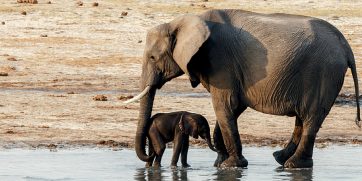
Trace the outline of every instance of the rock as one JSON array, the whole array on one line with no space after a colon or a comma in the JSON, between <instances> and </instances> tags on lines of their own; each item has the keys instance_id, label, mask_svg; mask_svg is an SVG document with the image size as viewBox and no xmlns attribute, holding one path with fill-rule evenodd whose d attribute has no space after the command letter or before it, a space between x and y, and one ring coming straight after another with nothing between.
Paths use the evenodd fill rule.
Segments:
<instances>
[{"instance_id":1,"label":"rock","mask_svg":"<svg viewBox=\"0 0 362 181\"><path fill-rule=\"evenodd\" d=\"M4 133L8 134L15 134L15 132L11 130L9 130Z\"/></svg>"},{"instance_id":2,"label":"rock","mask_svg":"<svg viewBox=\"0 0 362 181\"><path fill-rule=\"evenodd\" d=\"M338 16L332 16L331 19L334 20L339 20L341 18Z\"/></svg>"},{"instance_id":3,"label":"rock","mask_svg":"<svg viewBox=\"0 0 362 181\"><path fill-rule=\"evenodd\" d=\"M47 37L49 36L45 34L41 34L40 37Z\"/></svg>"},{"instance_id":4,"label":"rock","mask_svg":"<svg viewBox=\"0 0 362 181\"><path fill-rule=\"evenodd\" d=\"M14 57L8 57L7 60L10 61L19 61Z\"/></svg>"},{"instance_id":5,"label":"rock","mask_svg":"<svg viewBox=\"0 0 362 181\"><path fill-rule=\"evenodd\" d=\"M17 0L18 3L27 3L34 4L38 4L38 1L36 0Z\"/></svg>"},{"instance_id":6,"label":"rock","mask_svg":"<svg viewBox=\"0 0 362 181\"><path fill-rule=\"evenodd\" d=\"M98 142L98 145L112 147L129 147L130 145L128 143L115 141L113 140L102 140Z\"/></svg>"},{"instance_id":7,"label":"rock","mask_svg":"<svg viewBox=\"0 0 362 181\"><path fill-rule=\"evenodd\" d=\"M135 96L129 95L125 96L121 96L117 99L122 100L127 100L132 98Z\"/></svg>"},{"instance_id":8,"label":"rock","mask_svg":"<svg viewBox=\"0 0 362 181\"><path fill-rule=\"evenodd\" d=\"M0 72L0 76L8 76L8 73L4 72Z\"/></svg>"},{"instance_id":9,"label":"rock","mask_svg":"<svg viewBox=\"0 0 362 181\"><path fill-rule=\"evenodd\" d=\"M79 6L83 6L83 2L82 1L78 1L76 4Z\"/></svg>"},{"instance_id":10,"label":"rock","mask_svg":"<svg viewBox=\"0 0 362 181\"><path fill-rule=\"evenodd\" d=\"M93 100L98 101L107 101L107 97L104 95L97 95L93 97Z\"/></svg>"},{"instance_id":11,"label":"rock","mask_svg":"<svg viewBox=\"0 0 362 181\"><path fill-rule=\"evenodd\" d=\"M91 5L94 7L100 6L99 5L99 3L97 2L95 2Z\"/></svg>"},{"instance_id":12,"label":"rock","mask_svg":"<svg viewBox=\"0 0 362 181\"><path fill-rule=\"evenodd\" d=\"M47 128L45 129L51 128L47 125L42 125L38 127L41 128Z\"/></svg>"},{"instance_id":13,"label":"rock","mask_svg":"<svg viewBox=\"0 0 362 181\"><path fill-rule=\"evenodd\" d=\"M75 92L73 91L69 91L71 92L67 92L67 94L75 94Z\"/></svg>"},{"instance_id":14,"label":"rock","mask_svg":"<svg viewBox=\"0 0 362 181\"><path fill-rule=\"evenodd\" d=\"M52 2L50 1L48 1L47 4L52 4Z\"/></svg>"},{"instance_id":15,"label":"rock","mask_svg":"<svg viewBox=\"0 0 362 181\"><path fill-rule=\"evenodd\" d=\"M27 12L26 11L22 11L21 14L23 15L27 15Z\"/></svg>"},{"instance_id":16,"label":"rock","mask_svg":"<svg viewBox=\"0 0 362 181\"><path fill-rule=\"evenodd\" d=\"M57 145L56 145L52 143L48 145L47 144L47 148L52 150L57 148Z\"/></svg>"},{"instance_id":17,"label":"rock","mask_svg":"<svg viewBox=\"0 0 362 181\"><path fill-rule=\"evenodd\" d=\"M142 40L139 40L138 43L142 43Z\"/></svg>"},{"instance_id":18,"label":"rock","mask_svg":"<svg viewBox=\"0 0 362 181\"><path fill-rule=\"evenodd\" d=\"M2 25L6 25L5 24L4 20L3 22L1 22Z\"/></svg>"},{"instance_id":19,"label":"rock","mask_svg":"<svg viewBox=\"0 0 362 181\"><path fill-rule=\"evenodd\" d=\"M127 16L128 14L128 12L124 11L121 13L121 16Z\"/></svg>"}]
</instances>

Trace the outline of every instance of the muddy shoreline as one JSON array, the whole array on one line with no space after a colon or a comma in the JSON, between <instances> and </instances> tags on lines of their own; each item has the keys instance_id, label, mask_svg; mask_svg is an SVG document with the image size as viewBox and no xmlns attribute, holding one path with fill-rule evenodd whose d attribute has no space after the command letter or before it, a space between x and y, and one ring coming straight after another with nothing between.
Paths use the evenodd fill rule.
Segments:
<instances>
[{"instance_id":1,"label":"muddy shoreline","mask_svg":"<svg viewBox=\"0 0 362 181\"><path fill-rule=\"evenodd\" d=\"M96 148L104 148L111 149L115 151L126 148L130 149L134 149L134 142L126 142L110 140L93 141L89 140L66 141L62 142L43 141L39 140L40 141L18 142L7 142L5 141L0 143L0 149L48 149L52 151L71 149ZM283 138L268 138L249 135L241 135L241 141L244 147L283 147L288 142ZM317 138L315 144L315 148L323 148L331 146L340 145L362 145L362 140L357 138L331 137L329 138ZM190 148L208 148L208 145L202 140L190 140ZM172 142L166 146L169 148L173 147Z\"/></svg>"}]
</instances>

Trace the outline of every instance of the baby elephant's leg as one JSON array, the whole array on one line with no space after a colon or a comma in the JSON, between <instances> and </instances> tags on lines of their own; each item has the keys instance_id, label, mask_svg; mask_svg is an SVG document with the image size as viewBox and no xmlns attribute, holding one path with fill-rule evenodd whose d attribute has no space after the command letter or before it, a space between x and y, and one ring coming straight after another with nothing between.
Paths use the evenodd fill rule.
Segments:
<instances>
[{"instance_id":1,"label":"baby elephant's leg","mask_svg":"<svg viewBox=\"0 0 362 181\"><path fill-rule=\"evenodd\" d=\"M183 139L181 154L181 162L183 167L190 167L190 166L187 162L187 156L189 145L189 137L188 135L184 135Z\"/></svg>"},{"instance_id":2,"label":"baby elephant's leg","mask_svg":"<svg viewBox=\"0 0 362 181\"><path fill-rule=\"evenodd\" d=\"M180 132L176 134L174 140L174 145L173 154L171 162L171 166L176 167L177 165L178 160L181 152L183 141L183 134Z\"/></svg>"},{"instance_id":3,"label":"baby elephant's leg","mask_svg":"<svg viewBox=\"0 0 362 181\"><path fill-rule=\"evenodd\" d=\"M161 165L161 161L164 151L166 147L165 143L158 131L156 127L151 126L150 130L149 131L149 136L152 144L153 150L154 151L156 156L155 155L154 167L160 167Z\"/></svg>"},{"instance_id":4,"label":"baby elephant's leg","mask_svg":"<svg viewBox=\"0 0 362 181\"><path fill-rule=\"evenodd\" d=\"M151 142L149 139L149 154L147 154L151 156L153 154L154 154L154 150ZM145 167L152 167L153 162L155 157L155 154L154 156L150 158L152 159L150 161L146 163Z\"/></svg>"}]
</instances>

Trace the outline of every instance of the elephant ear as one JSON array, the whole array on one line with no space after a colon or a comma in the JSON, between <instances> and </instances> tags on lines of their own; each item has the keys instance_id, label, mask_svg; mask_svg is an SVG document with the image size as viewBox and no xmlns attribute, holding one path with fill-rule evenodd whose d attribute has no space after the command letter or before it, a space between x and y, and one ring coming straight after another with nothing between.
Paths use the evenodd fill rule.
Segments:
<instances>
[{"instance_id":1,"label":"elephant ear","mask_svg":"<svg viewBox=\"0 0 362 181\"><path fill-rule=\"evenodd\" d=\"M196 87L199 81L189 70L188 66L193 56L197 53L200 48L210 35L209 29L204 20L199 17L195 15L185 15L180 17L179 17L174 20L170 22L171 32L174 35L176 44L174 45L173 54L173 58L179 66L190 78L193 87Z\"/></svg>"},{"instance_id":2,"label":"elephant ear","mask_svg":"<svg viewBox=\"0 0 362 181\"><path fill-rule=\"evenodd\" d=\"M183 115L182 113L178 124L181 131L183 133L187 135L189 134L187 130L189 129L187 128L185 128L185 121L183 117L184 113Z\"/></svg>"}]
</instances>

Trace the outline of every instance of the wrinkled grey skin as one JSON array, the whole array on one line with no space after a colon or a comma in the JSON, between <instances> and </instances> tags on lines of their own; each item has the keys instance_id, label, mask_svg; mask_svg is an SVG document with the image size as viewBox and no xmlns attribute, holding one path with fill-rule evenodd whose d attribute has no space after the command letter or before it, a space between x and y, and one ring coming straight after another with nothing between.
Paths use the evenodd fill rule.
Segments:
<instances>
[{"instance_id":1,"label":"wrinkled grey skin","mask_svg":"<svg viewBox=\"0 0 362 181\"><path fill-rule=\"evenodd\" d=\"M154 97L157 89L161 88L166 82L185 73L189 76L191 84L195 88L200 82L210 92L215 113L218 121L214 133L215 146L220 152L214 166L229 167L245 167L249 164L242 154L242 146L240 140L237 123L237 118L248 107L260 112L276 115L296 116L295 128L290 141L284 149L274 153L275 160L286 167L293 168L312 167L313 163L312 158L314 142L318 131L323 121L328 114L342 86L347 68L351 68L354 81L357 99L359 94L355 62L353 54L347 41L336 28L325 21L316 18L283 14L262 14L238 10L210 10L198 16L192 15L181 16L168 23L162 24L148 31L141 78L141 89L151 85L151 90L141 99L139 117L135 143L137 156L142 160L150 159L145 152L145 139L149 126ZM360 121L359 104L357 100L357 121Z\"/></svg>"},{"instance_id":2,"label":"wrinkled grey skin","mask_svg":"<svg viewBox=\"0 0 362 181\"><path fill-rule=\"evenodd\" d=\"M181 153L181 162L183 167L187 167L191 166L187 162L187 155L189 144L189 136L191 136L197 140L199 136L206 141L208 145L211 150L216 151L214 147L211 142L211 138L209 125L205 117L199 114L182 111L179 112L163 113L159 113L153 116L150 120L152 123L148 132L149 146L149 155L152 155L150 161L147 162L146 167L154 166L155 167L160 167L163 154L166 148L166 144L173 141L174 145L173 150L173 154L171 162L171 166L176 167L179 158Z\"/></svg>"}]
</instances>

